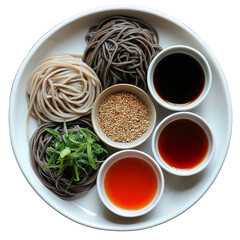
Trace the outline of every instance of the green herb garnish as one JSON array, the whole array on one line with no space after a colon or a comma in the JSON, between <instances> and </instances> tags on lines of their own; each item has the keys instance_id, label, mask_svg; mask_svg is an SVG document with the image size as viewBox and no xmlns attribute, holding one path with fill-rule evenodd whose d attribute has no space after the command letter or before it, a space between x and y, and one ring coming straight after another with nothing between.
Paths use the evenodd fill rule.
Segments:
<instances>
[{"instance_id":1,"label":"green herb garnish","mask_svg":"<svg viewBox=\"0 0 240 240\"><path fill-rule=\"evenodd\" d=\"M44 129L53 136L52 144L47 148L47 152L51 155L48 162L44 169L45 172L49 168L54 168L58 170L57 175L61 174L66 170L71 173L70 180L69 184L66 190L67 191L72 182L80 180L80 174L84 173L87 174L85 167L89 165L94 169L98 168L97 167L97 163L99 163L102 161L98 161L98 156L102 153L107 153L106 149L103 148L99 143L99 138L91 131L87 129L78 126L73 129L69 131L67 128L66 122L64 122L64 134L61 135L61 133L50 128Z\"/></svg>"}]
</instances>

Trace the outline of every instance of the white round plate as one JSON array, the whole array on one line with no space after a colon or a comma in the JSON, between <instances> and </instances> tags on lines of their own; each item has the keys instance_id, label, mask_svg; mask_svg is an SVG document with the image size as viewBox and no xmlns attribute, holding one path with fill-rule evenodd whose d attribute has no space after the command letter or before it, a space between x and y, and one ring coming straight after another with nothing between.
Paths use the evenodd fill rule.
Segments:
<instances>
[{"instance_id":1,"label":"white round plate","mask_svg":"<svg viewBox=\"0 0 240 240\"><path fill-rule=\"evenodd\" d=\"M69 218L79 223L95 228L117 230L128 230L141 229L160 224L173 218L185 211L201 198L211 185L218 174L224 161L230 141L232 125L232 113L230 96L224 75L217 61L209 49L199 37L183 24L165 15L153 10L144 9L133 7L107 7L109 8L96 9L70 18L55 27L42 37L30 51L20 67L13 84L10 100L9 119L10 134L13 150L18 163L24 175L33 188L39 195L43 199L51 206L59 212ZM216 148L215 157L207 168L199 174L189 177L180 177L174 176L164 171L165 181L165 190L161 200L154 210L143 216L131 219L127 219L116 215L107 210L101 202L97 192L96 186L89 191L80 195L78 199L70 201L64 201L52 193L42 184L33 171L30 161L28 142L26 136L26 127L27 105L25 94L26 81L31 72L36 68L41 60L48 56L58 53L75 53L82 54L86 46L85 39L85 35L90 27L101 19L110 15L121 15L127 15L139 18L151 24L159 33L160 43L161 47L165 48L172 45L187 45L195 48L203 54L209 62L212 70L213 78L212 86L208 96L199 106L192 111L203 117L209 124L216 139ZM156 104L158 122L172 112L164 109ZM137 148L151 155L151 137L145 144ZM30 134L32 134L37 127L37 122L33 119L30 120Z\"/></svg>"}]
</instances>

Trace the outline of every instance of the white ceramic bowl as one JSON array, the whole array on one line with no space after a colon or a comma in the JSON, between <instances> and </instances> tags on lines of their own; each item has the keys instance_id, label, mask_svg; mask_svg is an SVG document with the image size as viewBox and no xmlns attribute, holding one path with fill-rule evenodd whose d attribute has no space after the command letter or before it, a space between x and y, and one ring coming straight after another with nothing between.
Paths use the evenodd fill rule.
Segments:
<instances>
[{"instance_id":1,"label":"white ceramic bowl","mask_svg":"<svg viewBox=\"0 0 240 240\"><path fill-rule=\"evenodd\" d=\"M163 169L175 175L182 176L188 176L196 174L205 169L213 158L215 151L215 141L211 130L208 124L203 118L196 114L188 112L178 112L173 114L172 114L167 117L160 122L157 126L153 134L152 141L152 150L154 157ZM192 168L188 169L182 169L173 167L167 164L164 160L159 152L158 147L158 140L161 133L166 126L170 123L179 119L187 119L192 121L196 123L203 129L207 136L209 145L207 154L206 155L202 162L198 165Z\"/></svg>"},{"instance_id":2,"label":"white ceramic bowl","mask_svg":"<svg viewBox=\"0 0 240 240\"><path fill-rule=\"evenodd\" d=\"M157 162L153 158L147 154L141 151L137 150L122 150L112 155L104 162L99 171L97 179L97 188L100 198L103 203L109 210L118 215L125 217L135 217L140 216L147 213L153 209L157 204L161 198L163 194L164 188L164 177L161 169ZM156 193L154 197L150 203L144 207L140 209L134 210L125 209L117 206L113 203L111 201L108 197L105 190L104 183L105 178L106 174L111 166L118 161L127 157L131 157L138 158L147 162L151 166L155 173L157 177L158 186Z\"/></svg>"},{"instance_id":3,"label":"white ceramic bowl","mask_svg":"<svg viewBox=\"0 0 240 240\"><path fill-rule=\"evenodd\" d=\"M149 138L153 131L155 127L156 123L156 116L157 116L155 107L152 101L148 95L141 89L140 88L130 84L116 84L102 91L95 101L93 105L91 116L93 129L100 139L109 146L118 149L127 149L134 148L140 145L146 141ZM146 105L148 109L149 113L149 126L147 130L142 135L142 136L135 140L134 141L125 143L126 142L116 142L110 139L101 129L98 122L98 116L99 108L103 100L109 95L120 91L124 91L132 93L139 97Z\"/></svg>"},{"instance_id":4,"label":"white ceramic bowl","mask_svg":"<svg viewBox=\"0 0 240 240\"><path fill-rule=\"evenodd\" d=\"M206 59L200 52L193 48L188 46L180 45L176 45L164 49L157 55L155 57L152 61L149 67L147 75L147 82L149 90L151 94L158 104L170 110L177 111L186 111L196 107L197 106L202 102L207 95L210 89L212 82L212 76L211 69L207 60ZM204 72L205 78L205 82L204 87L200 95L193 101L189 103L183 104L176 104L168 102L164 100L160 97L155 89L153 81L153 77L154 71L157 65L161 60L167 56L176 53L181 53L186 54L194 58L201 66Z\"/></svg>"}]
</instances>

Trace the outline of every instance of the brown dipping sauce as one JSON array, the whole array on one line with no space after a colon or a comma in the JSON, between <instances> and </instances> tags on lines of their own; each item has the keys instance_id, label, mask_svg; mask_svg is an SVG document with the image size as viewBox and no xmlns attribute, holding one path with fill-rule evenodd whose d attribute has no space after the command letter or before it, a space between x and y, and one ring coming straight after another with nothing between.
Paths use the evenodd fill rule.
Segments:
<instances>
[{"instance_id":1,"label":"brown dipping sauce","mask_svg":"<svg viewBox=\"0 0 240 240\"><path fill-rule=\"evenodd\" d=\"M205 81L205 77L204 72L200 64L192 57L186 54L182 53L173 53L163 58L157 65L154 71L153 76L153 81L154 87L159 96L165 101L174 104L187 104L192 102L198 98L202 92L204 87Z\"/></svg>"},{"instance_id":2,"label":"brown dipping sauce","mask_svg":"<svg viewBox=\"0 0 240 240\"><path fill-rule=\"evenodd\" d=\"M204 130L196 123L191 120L185 119L179 119L169 123L162 131L159 137L158 142L158 149L161 156L166 163L171 166L176 168L183 169L190 169L195 167L201 163L204 159L208 152L209 147L209 143L208 138Z\"/></svg>"}]
</instances>

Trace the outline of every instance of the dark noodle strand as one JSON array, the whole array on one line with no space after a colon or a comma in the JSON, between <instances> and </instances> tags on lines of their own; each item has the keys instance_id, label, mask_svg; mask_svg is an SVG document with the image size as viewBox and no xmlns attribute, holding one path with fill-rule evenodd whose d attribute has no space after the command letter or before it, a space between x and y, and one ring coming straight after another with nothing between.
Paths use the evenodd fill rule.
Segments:
<instances>
[{"instance_id":1,"label":"dark noodle strand","mask_svg":"<svg viewBox=\"0 0 240 240\"><path fill-rule=\"evenodd\" d=\"M96 181L98 170L101 164L100 162L96 164L97 170L93 169L91 166L87 165L85 166L86 172L82 171L82 172L79 176L79 182L74 181L70 184L71 178L68 169L58 176L58 170L51 168L44 169L48 162L50 158L50 154L46 151L47 147L51 146L53 137L44 129L49 128L58 131L63 135L63 127L61 123L55 123L51 122L40 125L33 135L30 140L30 153L32 165L37 175L43 184L50 190L63 199L71 199L75 197L80 193L85 191L93 187ZM77 125L83 128L86 128L92 131L92 128L89 115L72 122L68 122L67 126L69 131L73 130ZM103 153L99 156L99 161L105 160L107 154Z\"/></svg>"},{"instance_id":2,"label":"dark noodle strand","mask_svg":"<svg viewBox=\"0 0 240 240\"><path fill-rule=\"evenodd\" d=\"M150 63L157 53L161 51L161 47L158 45L159 40L157 32L148 24L138 19L124 16L112 16L103 20L90 28L85 38L87 43L87 47L82 58L89 66L93 68L102 83L104 89L105 88L118 83L129 83L138 86L146 91L147 87L146 79L147 77L147 71Z\"/></svg>"}]
</instances>

